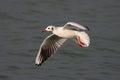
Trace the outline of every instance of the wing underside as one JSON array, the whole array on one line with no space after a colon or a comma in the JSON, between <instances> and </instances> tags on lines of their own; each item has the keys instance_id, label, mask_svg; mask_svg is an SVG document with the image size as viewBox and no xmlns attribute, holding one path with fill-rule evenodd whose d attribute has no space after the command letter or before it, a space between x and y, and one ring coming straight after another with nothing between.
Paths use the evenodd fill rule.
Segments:
<instances>
[{"instance_id":1,"label":"wing underside","mask_svg":"<svg viewBox=\"0 0 120 80\"><path fill-rule=\"evenodd\" d=\"M55 53L55 51L67 40L65 39L64 39L53 34L49 36L43 41L43 42L36 57L36 62L35 60L36 65L40 65L45 61L54 53Z\"/></svg>"}]
</instances>

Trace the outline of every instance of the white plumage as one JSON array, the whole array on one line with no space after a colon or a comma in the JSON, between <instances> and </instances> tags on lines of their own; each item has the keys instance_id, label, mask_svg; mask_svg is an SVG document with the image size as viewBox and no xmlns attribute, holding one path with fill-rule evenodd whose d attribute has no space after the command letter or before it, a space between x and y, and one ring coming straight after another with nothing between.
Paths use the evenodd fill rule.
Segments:
<instances>
[{"instance_id":1,"label":"white plumage","mask_svg":"<svg viewBox=\"0 0 120 80\"><path fill-rule=\"evenodd\" d=\"M51 31L52 33L51 35L44 39L43 43L41 44L40 48L36 57L35 64L39 66L40 65L45 61L54 53L55 53L55 52L67 39L71 38L75 38L75 42L76 42L78 46L84 47L88 47L90 43L90 39L88 35L85 31L85 30L89 30L89 28L87 27L85 27L77 23L73 22L69 22L67 23L62 27L49 26L45 29L41 31L44 32ZM79 30L83 30L84 31L79 31Z\"/></svg>"}]
</instances>

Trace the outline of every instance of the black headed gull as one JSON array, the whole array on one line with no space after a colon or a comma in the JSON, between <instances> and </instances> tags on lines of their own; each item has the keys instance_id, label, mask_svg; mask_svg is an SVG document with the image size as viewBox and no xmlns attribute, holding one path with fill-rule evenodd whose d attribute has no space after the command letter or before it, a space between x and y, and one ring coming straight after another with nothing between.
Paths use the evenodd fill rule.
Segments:
<instances>
[{"instance_id":1,"label":"black headed gull","mask_svg":"<svg viewBox=\"0 0 120 80\"><path fill-rule=\"evenodd\" d=\"M41 31L43 32L51 31L53 33L46 38L44 40L40 47L39 51L36 57L35 64L39 66L40 65L50 57L57 49L58 48L68 39L71 38L75 38L75 41L78 46L83 47L88 47L90 43L90 39L87 33L83 31L88 30L89 30L89 28L81 25L74 22L70 22L66 23L63 27L56 27L51 25L46 28L47 29L45 29ZM79 33L79 30L83 30L81 31Z\"/></svg>"}]
</instances>

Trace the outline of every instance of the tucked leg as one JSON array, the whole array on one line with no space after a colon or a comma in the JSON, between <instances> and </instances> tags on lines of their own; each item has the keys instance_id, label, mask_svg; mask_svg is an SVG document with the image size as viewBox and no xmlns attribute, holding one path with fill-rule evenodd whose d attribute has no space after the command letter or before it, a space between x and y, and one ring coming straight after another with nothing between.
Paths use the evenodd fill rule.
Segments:
<instances>
[{"instance_id":1,"label":"tucked leg","mask_svg":"<svg viewBox=\"0 0 120 80\"><path fill-rule=\"evenodd\" d=\"M80 37L78 36L76 36L75 42L76 42L78 46L83 47L84 44L85 46L85 43L81 41Z\"/></svg>"}]
</instances>

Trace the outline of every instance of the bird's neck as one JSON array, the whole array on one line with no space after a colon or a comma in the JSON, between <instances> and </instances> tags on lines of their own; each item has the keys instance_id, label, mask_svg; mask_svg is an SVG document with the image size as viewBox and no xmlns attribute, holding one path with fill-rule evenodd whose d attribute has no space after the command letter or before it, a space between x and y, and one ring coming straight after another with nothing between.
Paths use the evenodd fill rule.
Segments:
<instances>
[{"instance_id":1,"label":"bird's neck","mask_svg":"<svg viewBox=\"0 0 120 80\"><path fill-rule=\"evenodd\" d=\"M64 28L60 27L54 27L54 31L53 29L52 33L55 34Z\"/></svg>"}]
</instances>

